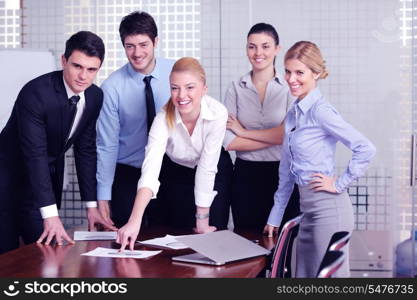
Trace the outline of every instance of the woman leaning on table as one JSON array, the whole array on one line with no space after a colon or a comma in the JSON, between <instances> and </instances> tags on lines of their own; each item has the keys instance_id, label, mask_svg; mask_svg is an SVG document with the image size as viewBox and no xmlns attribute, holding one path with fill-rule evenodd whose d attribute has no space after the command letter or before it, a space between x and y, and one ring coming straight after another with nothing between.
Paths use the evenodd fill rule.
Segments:
<instances>
[{"instance_id":1,"label":"woman leaning on table","mask_svg":"<svg viewBox=\"0 0 417 300\"><path fill-rule=\"evenodd\" d=\"M121 244L121 250L128 246L132 249L140 229L144 211L151 200L157 195L159 187L170 185L171 194L159 195L156 200L158 204L156 211L164 225L176 227L195 227L196 233L205 233L215 231L217 223L223 223L217 219L212 220L210 210L213 201L224 201L226 197L219 197L224 191L220 188L215 192L217 180L216 173L227 121L227 110L220 102L206 95L207 90L204 70L198 61L193 58L181 58L174 65L170 76L171 96L163 111L157 114L150 130L141 177L138 183L138 190L132 212L127 224L118 230L116 241Z\"/></svg>"},{"instance_id":2,"label":"woman leaning on table","mask_svg":"<svg viewBox=\"0 0 417 300\"><path fill-rule=\"evenodd\" d=\"M285 122L285 134L280 169L280 185L275 197L275 203L270 213L265 230L270 234L277 230L294 185L298 184L300 195L300 206L304 216L300 225L296 249L296 277L316 277L320 263L325 253L332 234L338 231L352 231L354 225L352 205L346 190L353 181L363 174L375 153L375 148L371 142L342 118L335 108L324 98L317 86L318 80L326 78L328 73L320 51L314 43L300 40L287 51L284 59L285 69L285 78L292 94L297 97L295 104L288 113ZM336 143L340 141L353 152L352 158L343 174L336 179L334 160ZM348 247L344 247L346 258L343 265L336 274L337 277L349 277L349 264Z\"/></svg>"},{"instance_id":3,"label":"woman leaning on table","mask_svg":"<svg viewBox=\"0 0 417 300\"><path fill-rule=\"evenodd\" d=\"M235 150L237 156L233 173L231 203L234 225L236 229L252 229L262 232L273 204L274 194L278 187L278 171L281 154L281 145L284 127L279 127L294 99L289 93L288 86L275 69L275 59L280 49L278 33L272 25L264 23L258 23L251 28L247 36L247 57L253 69L232 83L225 94L224 103L229 112L229 119L224 144L227 150ZM283 222L298 215L299 209L298 192L294 191L285 215Z\"/></svg>"}]
</instances>

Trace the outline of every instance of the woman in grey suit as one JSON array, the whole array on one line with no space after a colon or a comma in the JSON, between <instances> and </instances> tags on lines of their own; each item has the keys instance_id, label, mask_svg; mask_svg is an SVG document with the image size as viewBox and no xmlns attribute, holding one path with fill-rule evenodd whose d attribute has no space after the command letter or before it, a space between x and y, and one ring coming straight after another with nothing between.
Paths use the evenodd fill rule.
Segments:
<instances>
[{"instance_id":1,"label":"woman in grey suit","mask_svg":"<svg viewBox=\"0 0 417 300\"><path fill-rule=\"evenodd\" d=\"M270 213L265 230L270 234L278 229L282 216L295 183L297 183L300 191L300 207L304 215L300 225L296 250L296 277L315 277L332 235L335 231L353 231L353 212L350 200L346 191L348 186L356 179L363 174L375 153L375 148L369 140L344 120L336 110L322 95L317 85L318 80L326 78L328 73L320 51L314 43L302 41L292 46L285 55L285 78L292 94L297 97L293 107L289 111L285 120L285 135L279 172L280 184L274 198L275 203ZM353 152L352 157L345 171L336 179L335 174L335 146L340 141ZM346 260L340 270L336 273L336 277L349 277L349 257L345 246Z\"/></svg>"}]
</instances>

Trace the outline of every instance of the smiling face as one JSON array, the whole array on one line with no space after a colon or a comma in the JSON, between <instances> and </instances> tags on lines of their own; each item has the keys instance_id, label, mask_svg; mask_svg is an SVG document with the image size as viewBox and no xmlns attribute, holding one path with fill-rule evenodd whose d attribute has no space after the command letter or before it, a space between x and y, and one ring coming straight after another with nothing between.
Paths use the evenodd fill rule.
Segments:
<instances>
[{"instance_id":1,"label":"smiling face","mask_svg":"<svg viewBox=\"0 0 417 300\"><path fill-rule=\"evenodd\" d=\"M291 94L299 99L303 99L306 95L316 87L316 82L319 77L319 74L315 73L303 63L297 59L289 59L285 61L285 78L289 86Z\"/></svg>"},{"instance_id":2,"label":"smiling face","mask_svg":"<svg viewBox=\"0 0 417 300\"><path fill-rule=\"evenodd\" d=\"M101 62L99 58L94 56L88 56L82 52L78 50L74 50L67 60L63 54L61 61L62 62L63 74L64 79L67 84L74 93L78 94L90 87L94 80L101 65Z\"/></svg>"},{"instance_id":3,"label":"smiling face","mask_svg":"<svg viewBox=\"0 0 417 300\"><path fill-rule=\"evenodd\" d=\"M131 35L127 36L124 40L124 46L126 55L134 70L143 74L150 74L153 70L155 66L155 59L154 52L159 38L155 38L155 43L153 43L151 39L148 35L144 34L138 34L136 35Z\"/></svg>"},{"instance_id":4,"label":"smiling face","mask_svg":"<svg viewBox=\"0 0 417 300\"><path fill-rule=\"evenodd\" d=\"M175 71L170 74L171 96L171 100L174 105L177 109L182 117L194 117L199 115L200 110L201 98L205 95L207 91L207 87L201 78L196 72L186 71Z\"/></svg>"},{"instance_id":5,"label":"smiling face","mask_svg":"<svg viewBox=\"0 0 417 300\"><path fill-rule=\"evenodd\" d=\"M248 36L247 45L247 56L252 66L253 70L261 70L265 69L269 67L273 67L274 61L275 56L279 53L280 45L276 45L274 39L269 35L265 33L253 33Z\"/></svg>"}]
</instances>

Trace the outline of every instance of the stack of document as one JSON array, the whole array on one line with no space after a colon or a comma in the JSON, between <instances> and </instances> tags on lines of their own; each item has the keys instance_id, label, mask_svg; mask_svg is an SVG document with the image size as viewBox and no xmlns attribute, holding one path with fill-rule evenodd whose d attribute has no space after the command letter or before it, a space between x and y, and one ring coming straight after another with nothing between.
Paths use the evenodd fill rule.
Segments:
<instances>
[{"instance_id":1,"label":"stack of document","mask_svg":"<svg viewBox=\"0 0 417 300\"><path fill-rule=\"evenodd\" d=\"M176 236L168 235L164 237L156 238L148 240L136 242L142 245L159 247L172 249L176 250L189 248L186 245L176 240Z\"/></svg>"},{"instance_id":2,"label":"stack of document","mask_svg":"<svg viewBox=\"0 0 417 300\"><path fill-rule=\"evenodd\" d=\"M78 241L85 240L115 240L117 236L117 232L115 231L107 231L109 232L103 231L75 231L74 234L74 240Z\"/></svg>"},{"instance_id":3,"label":"stack of document","mask_svg":"<svg viewBox=\"0 0 417 300\"><path fill-rule=\"evenodd\" d=\"M105 248L101 247L97 247L97 248L91 251L82 254L82 255L87 256L105 257L118 258L134 258L141 259L150 257L158 254L162 251L150 251L132 250L134 251L129 250L125 250L119 253L119 249Z\"/></svg>"}]
</instances>

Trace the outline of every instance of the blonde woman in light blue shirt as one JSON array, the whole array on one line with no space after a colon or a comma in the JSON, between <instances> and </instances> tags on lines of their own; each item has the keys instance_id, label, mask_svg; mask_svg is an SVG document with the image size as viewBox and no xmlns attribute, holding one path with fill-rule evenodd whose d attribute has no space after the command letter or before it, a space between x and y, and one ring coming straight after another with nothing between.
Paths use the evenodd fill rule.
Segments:
<instances>
[{"instance_id":1,"label":"blonde woman in light blue shirt","mask_svg":"<svg viewBox=\"0 0 417 300\"><path fill-rule=\"evenodd\" d=\"M352 231L354 224L352 205L346 190L351 183L359 177L363 175L375 153L375 148L369 140L344 120L333 106L325 100L317 86L317 80L326 78L328 74L320 51L314 43L302 41L292 46L285 55L285 77L291 92L297 99L294 105L289 111L285 120L285 134L279 174L280 178L280 185L274 197L274 205L269 216L265 230L270 236L278 228L294 184L298 184L300 195L300 207L304 215L300 225L296 250L296 277L316 277L318 269L326 251L328 244L333 233L339 231ZM335 177L335 152L336 144L340 141L353 152L352 158L344 172L339 177ZM335 277L349 277L349 264L348 247L345 247L346 260L337 273Z\"/></svg>"}]
</instances>

